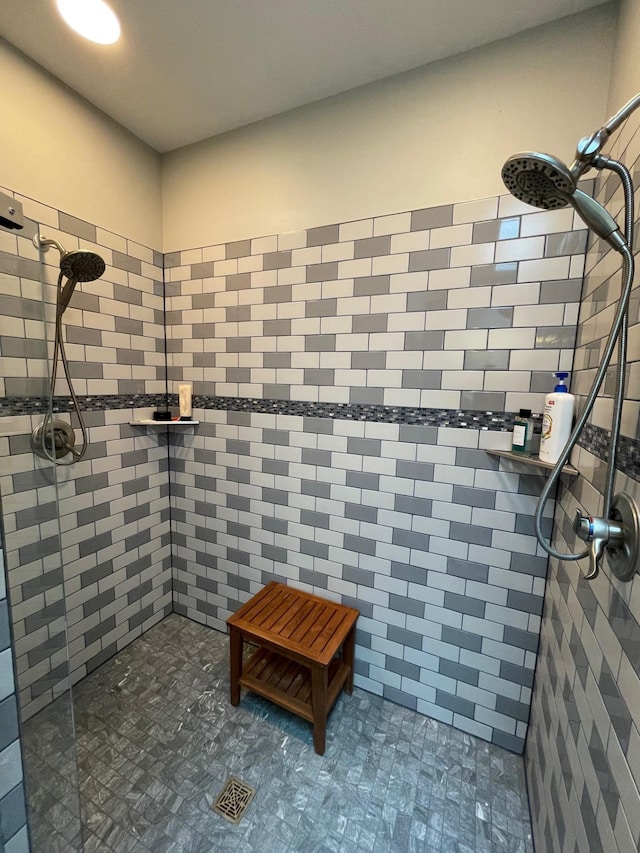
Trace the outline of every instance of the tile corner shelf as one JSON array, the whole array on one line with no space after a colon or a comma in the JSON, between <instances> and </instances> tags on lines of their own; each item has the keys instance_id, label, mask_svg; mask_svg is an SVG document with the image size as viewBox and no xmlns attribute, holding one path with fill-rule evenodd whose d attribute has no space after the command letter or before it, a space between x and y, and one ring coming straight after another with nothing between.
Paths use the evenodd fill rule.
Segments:
<instances>
[{"instance_id":1,"label":"tile corner shelf","mask_svg":"<svg viewBox=\"0 0 640 853\"><path fill-rule=\"evenodd\" d=\"M165 426L169 425L174 426L187 426L199 424L199 420L164 420L160 421L152 419L140 419L128 421L130 425L143 426Z\"/></svg>"},{"instance_id":2,"label":"tile corner shelf","mask_svg":"<svg viewBox=\"0 0 640 853\"><path fill-rule=\"evenodd\" d=\"M488 454L508 459L514 462L520 463L529 466L548 470L552 470L556 465L543 461L537 456L524 456L513 451L490 449L485 449ZM576 476L580 473L576 468L569 464L565 464L562 469L562 473L571 476Z\"/></svg>"}]
</instances>

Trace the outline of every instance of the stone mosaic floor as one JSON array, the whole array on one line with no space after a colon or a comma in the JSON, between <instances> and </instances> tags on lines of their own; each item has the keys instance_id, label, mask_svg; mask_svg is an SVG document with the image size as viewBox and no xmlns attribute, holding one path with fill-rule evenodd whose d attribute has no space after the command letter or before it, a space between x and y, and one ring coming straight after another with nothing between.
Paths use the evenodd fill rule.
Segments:
<instances>
[{"instance_id":1,"label":"stone mosaic floor","mask_svg":"<svg viewBox=\"0 0 640 853\"><path fill-rule=\"evenodd\" d=\"M74 700L79 774L82 797L84 850L120 853L228 853L464 853L532 853L531 831L521 758L356 688L352 697L341 696L329 720L325 756L313 753L311 725L246 692L237 709L228 702L228 637L173 614L74 688ZM72 736L61 703L54 703L25 726L26 767L30 785L33 853L80 850ZM239 825L233 826L209 808L230 774L256 788L256 795ZM54 735L63 720L62 735Z\"/></svg>"}]
</instances>

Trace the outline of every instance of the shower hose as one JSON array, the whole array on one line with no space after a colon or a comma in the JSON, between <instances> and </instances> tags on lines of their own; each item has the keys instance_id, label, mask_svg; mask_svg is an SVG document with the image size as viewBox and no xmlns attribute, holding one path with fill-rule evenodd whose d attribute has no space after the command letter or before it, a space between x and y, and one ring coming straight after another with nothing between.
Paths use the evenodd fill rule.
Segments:
<instances>
[{"instance_id":1,"label":"shower hose","mask_svg":"<svg viewBox=\"0 0 640 853\"><path fill-rule=\"evenodd\" d=\"M53 359L48 407L41 429L42 439L42 451L51 462L58 465L71 465L83 458L88 446L87 431L73 386L66 354L62 329L62 316L64 312L64 308L61 302L62 284L65 277L62 270L59 274L56 289L56 311ZM74 410L78 419L82 436L82 444L81 449L77 450L66 443L57 445L55 432L52 428L54 391L57 377L58 361L59 356L62 363ZM72 459L65 461L57 457L57 449L65 449L72 454ZM48 434L50 443L48 447L45 437Z\"/></svg>"},{"instance_id":2,"label":"shower hose","mask_svg":"<svg viewBox=\"0 0 640 853\"><path fill-rule=\"evenodd\" d=\"M598 155L593 162L596 168L610 170L618 176L623 186L625 202L625 215L624 236L626 245L620 248L623 263L621 296L601 361L588 394L584 408L577 420L569 439L543 489L536 507L534 518L536 537L543 548L550 556L567 561L578 561L588 556L589 549L576 553L561 553L545 539L542 529L542 520L545 507L566 463L582 432L593 409L598 394L608 370L615 347L618 342L618 358L616 372L616 386L609 454L608 459L603 512L605 518L609 517L615 482L617 449L624 396L628 324L628 305L634 278L633 234L634 192L631 176L627 168L620 162ZM585 576L591 580L595 574Z\"/></svg>"}]
</instances>

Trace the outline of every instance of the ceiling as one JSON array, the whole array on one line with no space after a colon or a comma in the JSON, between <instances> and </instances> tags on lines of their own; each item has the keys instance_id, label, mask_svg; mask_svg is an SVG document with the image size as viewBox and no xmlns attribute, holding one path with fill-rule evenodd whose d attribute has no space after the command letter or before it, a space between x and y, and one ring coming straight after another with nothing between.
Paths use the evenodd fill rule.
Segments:
<instances>
[{"instance_id":1,"label":"ceiling","mask_svg":"<svg viewBox=\"0 0 640 853\"><path fill-rule=\"evenodd\" d=\"M159 152L165 152L320 99L450 56L599 4L602 0L364 0L110 0L122 24L123 38L114 46L98 46L85 41L67 28L58 15L54 0L4 0L0 16L0 35Z\"/></svg>"}]
</instances>

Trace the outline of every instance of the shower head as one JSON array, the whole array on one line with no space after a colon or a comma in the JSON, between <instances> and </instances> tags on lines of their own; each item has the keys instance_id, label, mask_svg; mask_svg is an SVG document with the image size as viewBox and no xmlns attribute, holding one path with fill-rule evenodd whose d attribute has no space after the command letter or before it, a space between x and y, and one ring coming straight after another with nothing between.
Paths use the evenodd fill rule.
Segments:
<instances>
[{"instance_id":1,"label":"shower head","mask_svg":"<svg viewBox=\"0 0 640 853\"><path fill-rule=\"evenodd\" d=\"M77 282L87 282L96 280L102 276L105 271L106 267L105 263L101 256L91 251L85 250L77 250L69 252L63 254L60 261L60 269L64 276Z\"/></svg>"},{"instance_id":2,"label":"shower head","mask_svg":"<svg viewBox=\"0 0 640 853\"><path fill-rule=\"evenodd\" d=\"M45 252L51 247L55 247L60 252L60 277L58 295L58 310L61 315L67 308L71 299L77 283L95 281L105 273L106 263L100 255L88 250L76 250L69 252L56 240L36 234L33 239L34 246ZM61 287L62 276L67 279L65 286Z\"/></svg>"},{"instance_id":3,"label":"shower head","mask_svg":"<svg viewBox=\"0 0 640 853\"><path fill-rule=\"evenodd\" d=\"M535 152L523 152L510 157L503 166L502 177L504 184L514 197L530 205L547 210L552 210L572 205L588 227L615 249L620 252L626 245L616 222L606 209L590 196L577 188L576 179L570 169L561 161L551 155Z\"/></svg>"},{"instance_id":4,"label":"shower head","mask_svg":"<svg viewBox=\"0 0 640 853\"><path fill-rule=\"evenodd\" d=\"M550 155L534 152L525 152L511 156L505 163L502 170L502 178L506 187L517 199L533 206L545 209L556 209L569 205L569 197L576 191L576 181L566 165Z\"/></svg>"}]
</instances>

